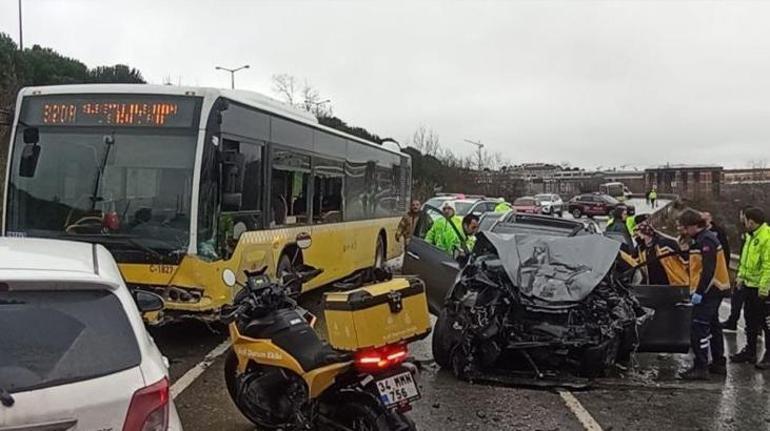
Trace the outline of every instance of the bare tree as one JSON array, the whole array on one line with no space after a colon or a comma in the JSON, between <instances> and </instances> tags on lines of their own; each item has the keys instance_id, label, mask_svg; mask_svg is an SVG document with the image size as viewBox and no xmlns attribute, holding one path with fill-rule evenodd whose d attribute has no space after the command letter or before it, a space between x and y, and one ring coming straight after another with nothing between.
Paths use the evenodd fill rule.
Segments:
<instances>
[{"instance_id":1,"label":"bare tree","mask_svg":"<svg viewBox=\"0 0 770 431\"><path fill-rule=\"evenodd\" d=\"M299 85L296 78L294 76L287 73L282 73L280 74L276 74L272 76L272 90L286 103L290 105L295 106L297 98L297 93Z\"/></svg>"},{"instance_id":2,"label":"bare tree","mask_svg":"<svg viewBox=\"0 0 770 431\"><path fill-rule=\"evenodd\" d=\"M440 157L442 152L439 136L433 129L429 129L422 125L421 124L412 136L411 145L425 155L435 157Z\"/></svg>"},{"instance_id":3,"label":"bare tree","mask_svg":"<svg viewBox=\"0 0 770 431\"><path fill-rule=\"evenodd\" d=\"M292 75L285 73L273 75L272 79L273 83L273 91L286 103L313 114L317 117L329 117L333 116L332 107L328 100L321 100L323 99L319 90L313 86L306 80L300 85L298 79Z\"/></svg>"}]
</instances>

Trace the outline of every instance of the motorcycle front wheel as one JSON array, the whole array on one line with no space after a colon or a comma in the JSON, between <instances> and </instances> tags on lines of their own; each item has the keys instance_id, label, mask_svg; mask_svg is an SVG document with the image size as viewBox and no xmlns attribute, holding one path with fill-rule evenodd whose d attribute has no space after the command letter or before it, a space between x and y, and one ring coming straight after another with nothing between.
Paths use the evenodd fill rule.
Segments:
<instances>
[{"instance_id":1,"label":"motorcycle front wheel","mask_svg":"<svg viewBox=\"0 0 770 431\"><path fill-rule=\"evenodd\" d=\"M273 430L286 428L285 423L291 418L274 416L275 411L272 411L264 405L255 405L249 406L247 401L243 399L242 391L244 392L237 370L238 358L235 353L231 348L227 354L224 366L224 374L227 390L233 402L242 415L261 429L266 429ZM271 367L262 367L253 370L250 372L263 375L272 371ZM277 402L282 399L278 393L271 400ZM268 399L263 396L262 400ZM285 407L281 410L286 411Z\"/></svg>"}]
</instances>

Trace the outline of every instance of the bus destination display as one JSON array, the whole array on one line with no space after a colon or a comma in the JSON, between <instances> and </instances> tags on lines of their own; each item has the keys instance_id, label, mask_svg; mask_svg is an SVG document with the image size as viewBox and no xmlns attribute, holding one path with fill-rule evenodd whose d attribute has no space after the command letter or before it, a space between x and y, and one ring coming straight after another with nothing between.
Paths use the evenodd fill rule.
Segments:
<instances>
[{"instance_id":1,"label":"bus destination display","mask_svg":"<svg viewBox=\"0 0 770 431\"><path fill-rule=\"evenodd\" d=\"M91 96L81 96L31 97L26 100L24 112L24 120L28 125L41 126L105 126L128 127L192 127L197 104L195 98L183 97L141 96Z\"/></svg>"}]
</instances>

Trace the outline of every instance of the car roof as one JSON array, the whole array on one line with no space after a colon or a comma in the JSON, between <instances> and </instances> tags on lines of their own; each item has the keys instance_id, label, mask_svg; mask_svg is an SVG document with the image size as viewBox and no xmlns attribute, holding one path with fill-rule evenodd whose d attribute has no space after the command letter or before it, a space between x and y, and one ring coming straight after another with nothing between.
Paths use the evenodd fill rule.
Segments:
<instances>
[{"instance_id":1,"label":"car roof","mask_svg":"<svg viewBox=\"0 0 770 431\"><path fill-rule=\"evenodd\" d=\"M481 201L481 199L459 199L452 201L455 203L467 203L472 204Z\"/></svg>"},{"instance_id":2,"label":"car roof","mask_svg":"<svg viewBox=\"0 0 770 431\"><path fill-rule=\"evenodd\" d=\"M56 281L83 282L92 283L115 287L120 284L119 273L115 274L115 265L109 253L103 246L82 242L32 238L8 238L0 238L0 280L7 281Z\"/></svg>"}]
</instances>

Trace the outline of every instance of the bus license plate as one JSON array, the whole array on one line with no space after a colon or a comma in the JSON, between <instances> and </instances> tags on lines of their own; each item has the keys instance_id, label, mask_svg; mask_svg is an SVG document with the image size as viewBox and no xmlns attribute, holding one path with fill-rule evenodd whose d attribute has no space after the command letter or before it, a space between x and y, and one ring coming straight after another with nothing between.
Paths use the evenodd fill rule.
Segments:
<instances>
[{"instance_id":1,"label":"bus license plate","mask_svg":"<svg viewBox=\"0 0 770 431\"><path fill-rule=\"evenodd\" d=\"M387 408L400 403L412 401L420 398L419 392L411 372L405 372L376 381L376 385L382 402Z\"/></svg>"}]
</instances>

